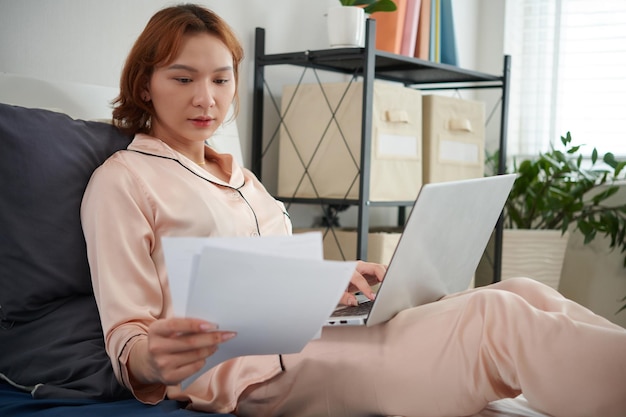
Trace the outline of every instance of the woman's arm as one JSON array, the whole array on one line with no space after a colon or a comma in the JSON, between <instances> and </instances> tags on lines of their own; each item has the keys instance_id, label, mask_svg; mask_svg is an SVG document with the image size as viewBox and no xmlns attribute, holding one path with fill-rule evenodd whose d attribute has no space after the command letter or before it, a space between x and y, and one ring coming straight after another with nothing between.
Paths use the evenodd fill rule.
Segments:
<instances>
[{"instance_id":1,"label":"woman's arm","mask_svg":"<svg viewBox=\"0 0 626 417\"><path fill-rule=\"evenodd\" d=\"M152 255L157 242L154 231L154 205L143 191L140 180L131 171L118 153L105 162L93 175L84 194L81 210L81 219L86 242L93 288L100 315L107 353L111 359L113 369L118 380L133 392L136 398L148 403L156 403L165 397L166 386L160 382L147 387L144 383L134 385L140 380L130 377L130 354L138 344L138 353L147 337L150 325L164 315L166 307L166 294ZM139 363L139 355L134 353L134 362ZM142 382L148 380L141 375Z\"/></svg>"}]
</instances>

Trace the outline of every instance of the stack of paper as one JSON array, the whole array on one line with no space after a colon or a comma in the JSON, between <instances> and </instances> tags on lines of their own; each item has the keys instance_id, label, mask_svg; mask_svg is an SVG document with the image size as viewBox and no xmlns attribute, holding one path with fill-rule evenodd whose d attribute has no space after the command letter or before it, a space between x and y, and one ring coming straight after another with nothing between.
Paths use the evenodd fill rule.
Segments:
<instances>
[{"instance_id":1,"label":"stack of paper","mask_svg":"<svg viewBox=\"0 0 626 417\"><path fill-rule=\"evenodd\" d=\"M202 373L220 363L235 357L247 355L282 354L299 352L312 339L318 336L326 320L330 316L348 285L357 262L329 261L323 260L322 237L319 231L291 236L236 238L199 238L169 237L162 239L175 316L200 318L217 324L221 330L236 331L238 336L221 345L215 354L207 358L205 368L182 383L184 389Z\"/></svg>"}]
</instances>

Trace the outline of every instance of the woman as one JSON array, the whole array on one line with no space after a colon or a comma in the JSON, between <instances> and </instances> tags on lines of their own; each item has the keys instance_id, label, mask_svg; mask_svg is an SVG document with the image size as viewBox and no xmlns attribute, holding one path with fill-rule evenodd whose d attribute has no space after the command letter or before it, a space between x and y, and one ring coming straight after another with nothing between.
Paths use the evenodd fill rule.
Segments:
<instances>
[{"instance_id":1,"label":"woman","mask_svg":"<svg viewBox=\"0 0 626 417\"><path fill-rule=\"evenodd\" d=\"M142 402L155 403L166 397L189 402L189 408L258 416L293 415L313 416L400 415L456 416L476 413L490 401L523 393L536 408L554 416L626 415L626 331L530 279L511 280L444 298L438 302L404 311L385 324L369 328L329 328L298 355L239 357L212 368L182 392L178 384L201 368L205 359L235 334L201 319L174 317L161 244L162 236L247 236L289 234L292 226L282 204L274 200L251 173L238 165L230 155L219 154L203 143L220 126L236 96L242 49L231 29L211 11L190 4L160 10L150 21L129 54L121 79L121 92L115 103L114 120L121 129L136 136L127 150L116 153L94 173L83 199L82 218L94 285L109 354L118 379ZM382 279L385 267L360 261L349 288L373 297L369 284ZM354 294L346 292L340 302L354 304Z\"/></svg>"}]
</instances>

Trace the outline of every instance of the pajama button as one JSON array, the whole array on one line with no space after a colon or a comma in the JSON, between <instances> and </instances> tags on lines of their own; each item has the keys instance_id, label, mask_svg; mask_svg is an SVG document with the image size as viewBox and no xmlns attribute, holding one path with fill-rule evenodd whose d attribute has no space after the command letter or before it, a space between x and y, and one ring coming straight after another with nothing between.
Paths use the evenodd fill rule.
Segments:
<instances>
[{"instance_id":1,"label":"pajama button","mask_svg":"<svg viewBox=\"0 0 626 417\"><path fill-rule=\"evenodd\" d=\"M256 237L259 236L258 232L254 231L250 233L251 238L252 237Z\"/></svg>"}]
</instances>

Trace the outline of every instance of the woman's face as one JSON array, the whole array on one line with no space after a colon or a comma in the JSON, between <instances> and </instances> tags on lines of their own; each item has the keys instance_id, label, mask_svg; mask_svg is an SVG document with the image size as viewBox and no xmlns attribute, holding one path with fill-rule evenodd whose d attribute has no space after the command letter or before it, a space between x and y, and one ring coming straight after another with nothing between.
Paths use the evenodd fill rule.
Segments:
<instances>
[{"instance_id":1,"label":"woman's face","mask_svg":"<svg viewBox=\"0 0 626 417\"><path fill-rule=\"evenodd\" d=\"M201 142L210 137L225 119L232 103L236 89L232 56L226 45L215 36L205 33L186 36L179 55L170 63L156 68L150 80L147 92L156 112L151 123L151 134L167 143L185 147L194 142Z\"/></svg>"}]
</instances>

